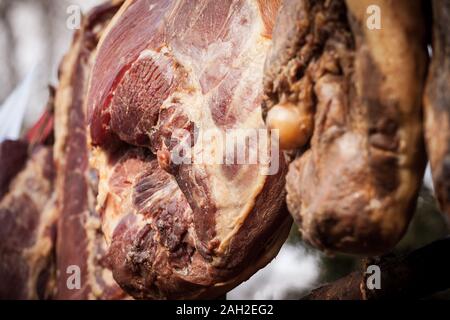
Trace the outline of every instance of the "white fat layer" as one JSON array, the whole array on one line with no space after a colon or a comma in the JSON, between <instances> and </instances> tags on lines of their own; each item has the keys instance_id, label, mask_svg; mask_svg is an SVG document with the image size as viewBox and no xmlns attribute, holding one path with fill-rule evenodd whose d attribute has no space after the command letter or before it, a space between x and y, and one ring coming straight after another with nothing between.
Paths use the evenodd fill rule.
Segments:
<instances>
[{"instance_id":1,"label":"white fat layer","mask_svg":"<svg viewBox=\"0 0 450 320\"><path fill-rule=\"evenodd\" d=\"M229 240L236 234L252 209L256 198L261 191L267 178L259 173L268 165L244 166L234 180L226 178L222 170L224 165L211 165L195 164L192 170L198 170L206 173L209 178L212 199L218 211L216 215L216 228L217 238L221 240L219 251L224 250L228 245ZM233 60L232 69L242 69L242 77L234 91L231 103L228 107L237 110L248 109L244 121L236 123L235 128L240 129L255 129L264 128L259 99L262 93L263 66L271 41L263 36L265 28L257 2L250 2L241 10L240 15L245 15L252 22L245 31L246 39L238 57ZM219 57L224 60L231 58L232 43L220 39L210 44L205 50L193 49L173 50L173 54L187 72L188 76L187 86L188 90L178 91L166 100L164 104L168 104L175 96L184 107L183 109L194 123L203 130L213 129L219 130L212 117L208 103L215 91L216 87L203 95L199 77L206 68L215 68L214 64L219 63L217 73L221 73L223 67L217 59ZM231 34L242 34L242 25L239 25L239 19L232 21ZM205 147L211 149L211 145L205 146L198 144L193 148L193 154L201 154ZM237 179L250 173L251 178L245 180L245 184L236 183ZM217 145L212 149L221 147Z\"/></svg>"}]
</instances>

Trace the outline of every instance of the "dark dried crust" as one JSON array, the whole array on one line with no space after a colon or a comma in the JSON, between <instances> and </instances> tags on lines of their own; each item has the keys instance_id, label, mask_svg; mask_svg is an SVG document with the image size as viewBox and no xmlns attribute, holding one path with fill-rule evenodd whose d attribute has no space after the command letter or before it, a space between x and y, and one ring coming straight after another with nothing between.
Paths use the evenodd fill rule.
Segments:
<instances>
[{"instance_id":1,"label":"dark dried crust","mask_svg":"<svg viewBox=\"0 0 450 320\"><path fill-rule=\"evenodd\" d=\"M427 59L424 26L422 19L420 1L375 1L382 8L384 24L382 30L369 31L366 27L365 11L369 3L349 0L346 7L344 1L297 1L287 1L280 15L273 36L281 35L281 43L275 44L271 58L266 66L267 73L265 85L268 107L277 103L283 95L297 103L305 103L302 96L306 91L312 94L306 101L313 104L314 118L314 131L309 148L291 164L287 178L288 206L305 239L322 249L361 254L374 254L389 250L403 235L412 214L424 167L424 157L421 124L420 102Z\"/></svg>"},{"instance_id":2,"label":"dark dried crust","mask_svg":"<svg viewBox=\"0 0 450 320\"><path fill-rule=\"evenodd\" d=\"M428 76L424 98L425 126L425 135L428 154L431 166L435 190L436 195L443 211L450 215L450 95L449 88L450 82L449 78L450 70L450 35L449 31L450 15L450 4L446 1L432 0L433 24L433 37L432 44L433 54Z\"/></svg>"},{"instance_id":3,"label":"dark dried crust","mask_svg":"<svg viewBox=\"0 0 450 320\"><path fill-rule=\"evenodd\" d=\"M348 50L352 51L353 41L349 32L347 23L345 5L343 1L284 1L283 14L279 15L275 29L275 34L271 51L266 61L264 83L265 98L263 108L265 116L269 109L284 99L297 104L303 103L308 106L313 113L315 103L313 89L314 83L324 72L341 73L340 68L346 68L350 62L342 60L349 58L344 54L336 55L336 51ZM339 59L339 65L333 60Z\"/></svg>"}]
</instances>

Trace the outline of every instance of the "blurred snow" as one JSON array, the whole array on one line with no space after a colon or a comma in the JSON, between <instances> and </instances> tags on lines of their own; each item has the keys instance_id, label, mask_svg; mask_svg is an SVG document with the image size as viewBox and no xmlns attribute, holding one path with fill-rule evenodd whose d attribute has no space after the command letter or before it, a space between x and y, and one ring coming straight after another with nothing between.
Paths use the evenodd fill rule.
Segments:
<instances>
[{"instance_id":1,"label":"blurred snow","mask_svg":"<svg viewBox=\"0 0 450 320\"><path fill-rule=\"evenodd\" d=\"M42 107L39 111L35 108L29 108L30 104L34 104L36 99L40 100L43 107L48 96L43 97L33 84L36 82L39 77L38 69L35 65L30 71L25 78L16 88L0 107L0 123L2 124L0 127L0 143L5 139L18 139L21 134L21 130L26 118L34 122L42 111Z\"/></svg>"},{"instance_id":2,"label":"blurred snow","mask_svg":"<svg viewBox=\"0 0 450 320\"><path fill-rule=\"evenodd\" d=\"M434 188L432 179L432 175L431 170L430 163L428 162L425 173L424 178L424 184L430 191L434 192Z\"/></svg>"},{"instance_id":3,"label":"blurred snow","mask_svg":"<svg viewBox=\"0 0 450 320\"><path fill-rule=\"evenodd\" d=\"M0 110L2 114L1 123L3 128L5 122L3 120L6 113L12 113L6 119L19 119L22 124L22 130L30 127L41 115L48 99L48 84L57 84L57 73L59 64L63 56L67 51L71 43L74 30L69 29L66 24L68 16L67 8L72 5L79 5L82 12L86 12L94 6L102 2L101 0L0 0L0 10L5 9L0 15L0 37ZM18 101L17 92L25 93L23 85L27 81L27 96L22 98L20 106L15 107L11 101ZM5 135L5 132L14 132L12 136L16 135L17 123L15 122L2 129L1 134ZM4 105L9 105L9 109L2 109ZM26 111L23 115L23 109L19 109L25 106ZM11 30L5 29L7 24Z\"/></svg>"},{"instance_id":4,"label":"blurred snow","mask_svg":"<svg viewBox=\"0 0 450 320\"><path fill-rule=\"evenodd\" d=\"M255 274L248 280L231 291L227 295L227 299L231 300L240 299L300 299L301 293L310 290L317 282L319 278L319 271L320 261L319 257L307 252L300 244L294 245L289 243L285 243L278 255L269 265Z\"/></svg>"},{"instance_id":5,"label":"blurred snow","mask_svg":"<svg viewBox=\"0 0 450 320\"><path fill-rule=\"evenodd\" d=\"M67 5L74 4L79 5L83 12L87 12L90 9L96 5L97 5L105 1L99 0L76 0L74 1L64 1L69 4Z\"/></svg>"},{"instance_id":6,"label":"blurred snow","mask_svg":"<svg viewBox=\"0 0 450 320\"><path fill-rule=\"evenodd\" d=\"M20 76L23 77L36 65L46 62L47 46L45 39L46 36L42 21L45 17L42 9L37 2L32 3L24 2L19 2L12 7L10 13L10 21L14 36L17 48L14 53L15 66Z\"/></svg>"}]
</instances>

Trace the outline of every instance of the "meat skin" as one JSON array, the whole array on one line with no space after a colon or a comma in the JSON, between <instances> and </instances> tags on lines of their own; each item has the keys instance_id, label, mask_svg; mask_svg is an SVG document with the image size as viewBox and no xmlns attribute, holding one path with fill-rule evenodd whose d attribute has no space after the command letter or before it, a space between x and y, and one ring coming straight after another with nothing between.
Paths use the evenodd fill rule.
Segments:
<instances>
[{"instance_id":1,"label":"meat skin","mask_svg":"<svg viewBox=\"0 0 450 320\"><path fill-rule=\"evenodd\" d=\"M112 279L112 275L105 262L105 242L100 229L100 217L95 208L98 178L97 172L89 166L89 136L86 129L86 118L85 99L90 71L96 46L101 34L123 1L109 1L93 9L83 18L81 29L76 33L71 47L60 66L59 78L60 82L56 92L55 103L55 141L54 152L57 171L56 192L58 207L57 244L56 249L58 278L55 299L123 299L128 297ZM80 269L80 288L70 288L67 283L72 265Z\"/></svg>"},{"instance_id":2,"label":"meat skin","mask_svg":"<svg viewBox=\"0 0 450 320\"><path fill-rule=\"evenodd\" d=\"M288 102L297 106L301 112L310 114L313 119L311 138L296 150L296 159L290 164L286 187L288 207L304 238L314 245L324 250L366 255L378 254L390 250L404 234L413 211L425 164L422 134L421 100L427 63L426 40L421 1L310 1L294 0L284 2L275 27L273 48L267 60L264 80L266 113L278 104ZM369 5L378 5L382 13L382 29L373 31L366 27L366 10Z\"/></svg>"},{"instance_id":3,"label":"meat skin","mask_svg":"<svg viewBox=\"0 0 450 320\"><path fill-rule=\"evenodd\" d=\"M449 116L450 106L450 96L448 91L449 83L448 76L450 69L450 39L448 33L448 24L450 20L450 4L445 1L431 1L432 11L432 49L433 53L429 69L424 97L425 133L427 151L431 166L435 192L441 208L443 212L450 214L450 187L449 183L450 163L449 157L450 153L450 120Z\"/></svg>"}]
</instances>

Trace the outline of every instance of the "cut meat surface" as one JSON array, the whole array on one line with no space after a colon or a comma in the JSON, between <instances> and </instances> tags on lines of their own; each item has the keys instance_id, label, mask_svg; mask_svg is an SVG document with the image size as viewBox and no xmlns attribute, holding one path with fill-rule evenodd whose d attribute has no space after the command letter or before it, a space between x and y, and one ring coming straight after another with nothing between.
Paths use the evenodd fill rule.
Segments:
<instances>
[{"instance_id":1,"label":"cut meat surface","mask_svg":"<svg viewBox=\"0 0 450 320\"><path fill-rule=\"evenodd\" d=\"M212 110L211 115L215 123L208 124L214 126L218 124L233 127L238 116L241 124L257 112L250 112L259 107L261 89L258 80L262 75L259 65L270 42L262 34L267 31L257 1L224 1L220 4L213 1L198 3L167 1L152 2L140 1L127 1L121 10L120 23L113 24L107 36L102 41L93 71L91 86L91 92L100 92L89 96L88 104L92 113L91 124L91 133L94 144L100 144L113 134L117 134L123 140L133 144L146 145L146 139L156 122L159 113L164 101L169 103L189 97L190 108L187 104L182 107L197 123L201 115L194 106L201 102ZM242 81L251 75L255 81ZM247 37L235 36L247 34ZM177 93L171 95L176 88ZM258 35L261 41L256 41Z\"/></svg>"},{"instance_id":2,"label":"cut meat surface","mask_svg":"<svg viewBox=\"0 0 450 320\"><path fill-rule=\"evenodd\" d=\"M271 42L270 36L279 3L275 1L137 1L125 1L100 41L91 77L87 101L90 117L90 132L93 145L92 162L100 177L98 202L104 233L109 245L109 261L115 278L123 288L137 298L212 298L224 293L270 261L286 237L291 221L282 206L284 199L284 176L286 169L284 158L278 153L272 156L272 162L279 162L279 170L273 175L265 175L270 165L261 155L255 163L224 163L228 150L214 138L201 140L205 131L222 137L230 129L265 129L261 113L263 65ZM191 161L174 162L173 155L179 142L192 137L187 145L191 147ZM259 146L245 142L247 154L269 151L270 145ZM216 158L211 161L195 161L194 157L208 150ZM175 136L179 128L185 130L187 137Z\"/></svg>"},{"instance_id":3,"label":"cut meat surface","mask_svg":"<svg viewBox=\"0 0 450 320\"><path fill-rule=\"evenodd\" d=\"M111 128L122 140L135 145L145 145L149 143L148 129L153 127L157 124L159 107L168 96L173 92L175 87L174 70L173 66L170 60L163 56L161 57L141 57L139 63L132 66L116 89L111 105Z\"/></svg>"},{"instance_id":4,"label":"cut meat surface","mask_svg":"<svg viewBox=\"0 0 450 320\"><path fill-rule=\"evenodd\" d=\"M111 218L105 221L103 231L112 236L109 254L110 263L115 266L115 279L120 283L127 283L125 287L133 296L143 298L148 290L147 286L158 291L154 293L156 298L163 298L169 296L176 298L185 296L194 286L189 284L189 280L192 276L191 264L204 269L200 274L194 273L196 277L201 276L205 278L202 282L207 284L208 279L207 266L204 261L195 250L195 241L188 230L191 226L192 212L185 198L173 177L159 167L155 157L142 149L130 149L119 156L115 164L104 175L108 176L108 184L110 188L105 208L105 214ZM194 264L191 259L198 261Z\"/></svg>"}]
</instances>

